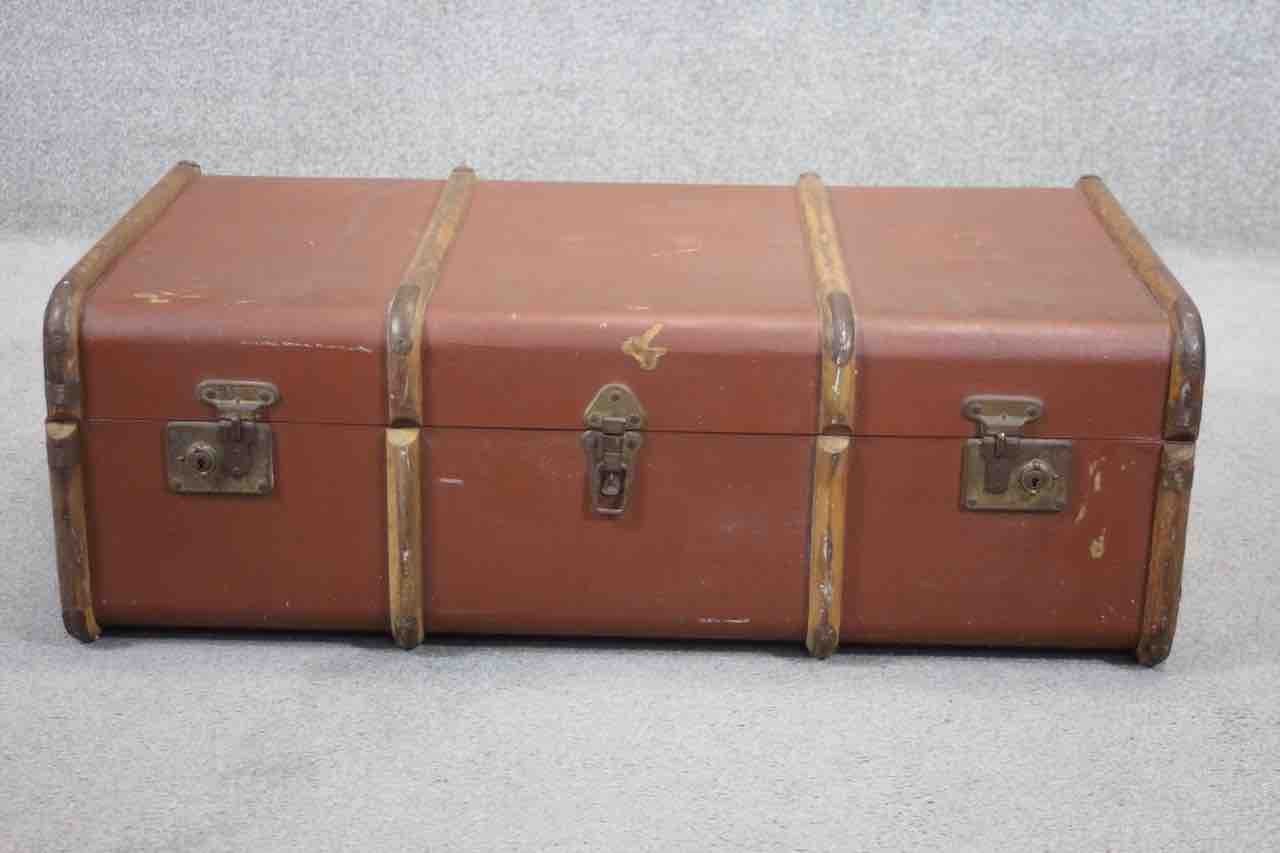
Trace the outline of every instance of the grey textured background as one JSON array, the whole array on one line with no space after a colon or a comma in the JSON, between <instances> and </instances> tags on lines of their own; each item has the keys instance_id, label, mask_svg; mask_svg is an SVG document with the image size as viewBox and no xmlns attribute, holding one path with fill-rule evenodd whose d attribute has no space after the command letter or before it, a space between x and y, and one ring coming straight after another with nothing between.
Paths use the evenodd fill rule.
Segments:
<instances>
[{"instance_id":1,"label":"grey textured background","mask_svg":"<svg viewBox=\"0 0 1280 853\"><path fill-rule=\"evenodd\" d=\"M240 6L230 3L52 4L9 0L0 22L0 512L0 850L398 850L1271 849L1280 835L1279 461L1273 451L1280 344L1268 328L1280 307L1276 135L1279 101L1276 4L1146 5L804 7L760 4L531 7L523 4ZM489 177L783 182L812 167L835 183L1062 183L1099 171L1147 228L1204 311L1210 346L1209 398L1197 472L1182 623L1171 661L1151 672L1114 657L853 650L819 665L792 647L475 640L434 642L406 655L381 638L114 634L83 648L59 626L41 426L40 315L51 283L171 161L185 156L227 173L442 175L464 157Z\"/></svg>"},{"instance_id":2,"label":"grey textured background","mask_svg":"<svg viewBox=\"0 0 1280 853\"><path fill-rule=\"evenodd\" d=\"M222 173L442 176L462 159L490 178L787 182L814 168L831 183L910 184L1067 184L1086 171L1102 174L1139 221L1156 235L1201 244L1280 244L1280 175L1274 142L1280 122L1280 3L956 3L881 4L689 3L255 3L142 0L112 4L8 0L0 14L0 221L18 229L99 231L173 160L192 159Z\"/></svg>"}]
</instances>

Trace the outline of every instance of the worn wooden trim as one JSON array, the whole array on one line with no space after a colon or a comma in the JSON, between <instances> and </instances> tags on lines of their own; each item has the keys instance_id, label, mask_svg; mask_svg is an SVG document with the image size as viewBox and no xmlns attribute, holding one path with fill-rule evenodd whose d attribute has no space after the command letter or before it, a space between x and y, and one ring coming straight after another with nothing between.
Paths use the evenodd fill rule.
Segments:
<instances>
[{"instance_id":1,"label":"worn wooden trim","mask_svg":"<svg viewBox=\"0 0 1280 853\"><path fill-rule=\"evenodd\" d=\"M451 174L438 200L415 253L393 297L388 311L387 332L388 418L391 425L422 425L424 418L422 398L422 361L423 323L428 302L439 281L444 260L468 209L476 180L474 171L466 167L457 167Z\"/></svg>"},{"instance_id":2,"label":"worn wooden trim","mask_svg":"<svg viewBox=\"0 0 1280 853\"><path fill-rule=\"evenodd\" d=\"M855 357L856 327L850 286L827 190L818 175L809 173L800 177L797 188L813 270L817 301L822 322L822 354L818 433L852 433L855 409L857 365Z\"/></svg>"},{"instance_id":3,"label":"worn wooden trim","mask_svg":"<svg viewBox=\"0 0 1280 853\"><path fill-rule=\"evenodd\" d=\"M822 325L820 390L813 476L810 541L808 614L806 645L813 656L826 659L838 648L843 592L847 486L856 400L856 326L852 295L828 191L818 175L809 172L798 179L797 190L814 277L815 293Z\"/></svg>"},{"instance_id":4,"label":"worn wooden trim","mask_svg":"<svg viewBox=\"0 0 1280 853\"><path fill-rule=\"evenodd\" d=\"M70 420L83 418L83 389L81 381L79 333L85 302L89 293L107 271L159 218L181 193L200 173L200 166L189 162L180 162L168 171L57 283L48 302L44 318L44 352L47 412L50 420Z\"/></svg>"},{"instance_id":5,"label":"worn wooden trim","mask_svg":"<svg viewBox=\"0 0 1280 853\"><path fill-rule=\"evenodd\" d=\"M817 436L813 472L809 567L808 619L806 634L806 645L812 655L819 658L827 658L837 649L839 642L843 596L846 514L846 500L849 463L853 439L845 436Z\"/></svg>"},{"instance_id":6,"label":"worn wooden trim","mask_svg":"<svg viewBox=\"0 0 1280 853\"><path fill-rule=\"evenodd\" d=\"M83 466L81 456L81 428L77 422L50 422L45 425L58 579L63 621L67 632L83 642L92 642L102 633L94 615L91 586Z\"/></svg>"},{"instance_id":7,"label":"worn wooden trim","mask_svg":"<svg viewBox=\"0 0 1280 853\"><path fill-rule=\"evenodd\" d=\"M1197 437L1201 419L1206 364L1205 337L1202 319L1193 301L1102 181L1097 176L1084 176L1077 183L1089 206L1112 240L1123 252L1129 264L1167 315L1172 333L1172 356L1163 432L1165 439L1175 441L1194 441Z\"/></svg>"},{"instance_id":8,"label":"worn wooden trim","mask_svg":"<svg viewBox=\"0 0 1280 853\"><path fill-rule=\"evenodd\" d=\"M421 436L419 428L392 428L386 430L387 503L388 535L388 587L390 611L390 630L395 641L402 648L411 649L420 644L424 637L422 551L423 547L422 520Z\"/></svg>"},{"instance_id":9,"label":"worn wooden trim","mask_svg":"<svg viewBox=\"0 0 1280 853\"><path fill-rule=\"evenodd\" d=\"M1195 444L1165 443L1162 451L1147 578L1139 640L1136 650L1138 661L1149 666L1157 665L1168 657L1175 632L1179 608L1190 497L1194 474Z\"/></svg>"}]
</instances>

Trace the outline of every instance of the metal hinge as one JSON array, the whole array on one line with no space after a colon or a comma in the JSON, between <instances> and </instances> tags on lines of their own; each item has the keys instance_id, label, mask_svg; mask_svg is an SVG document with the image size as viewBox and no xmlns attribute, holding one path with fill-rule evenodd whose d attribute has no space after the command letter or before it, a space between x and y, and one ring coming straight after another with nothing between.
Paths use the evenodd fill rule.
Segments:
<instances>
[{"instance_id":1,"label":"metal hinge","mask_svg":"<svg viewBox=\"0 0 1280 853\"><path fill-rule=\"evenodd\" d=\"M264 495L272 492L275 484L273 434L270 425L257 420L260 414L280 400L277 386L268 382L249 380L215 380L200 381L196 390L197 398L216 409L218 421L170 422L166 429L167 475L170 490L181 493L196 493Z\"/></svg>"},{"instance_id":2,"label":"metal hinge","mask_svg":"<svg viewBox=\"0 0 1280 853\"><path fill-rule=\"evenodd\" d=\"M1072 443L1068 440L1026 438L1022 435L1025 426L1043 416L1045 406L1041 400L1029 397L973 396L963 402L963 415L977 424L979 436L966 441L962 478L963 506L973 510L1034 511L1049 512L1060 511L1066 507L1069 494L1068 474L1071 466Z\"/></svg>"},{"instance_id":3,"label":"metal hinge","mask_svg":"<svg viewBox=\"0 0 1280 853\"><path fill-rule=\"evenodd\" d=\"M646 412L632 390L620 383L610 383L600 389L585 410L584 419L588 428L582 435L582 441L587 457L588 493L592 509L597 514L608 516L622 516L635 490L635 458L644 440L642 431L647 423Z\"/></svg>"}]
</instances>

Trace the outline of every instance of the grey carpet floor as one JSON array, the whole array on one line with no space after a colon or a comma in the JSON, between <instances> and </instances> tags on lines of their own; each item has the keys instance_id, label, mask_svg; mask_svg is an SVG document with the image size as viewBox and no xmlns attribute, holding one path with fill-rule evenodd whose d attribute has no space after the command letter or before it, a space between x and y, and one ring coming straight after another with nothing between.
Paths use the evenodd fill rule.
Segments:
<instances>
[{"instance_id":1,"label":"grey carpet floor","mask_svg":"<svg viewBox=\"0 0 1280 853\"><path fill-rule=\"evenodd\" d=\"M1113 849L1274 849L1280 834L1280 523L1280 459L1277 455L1280 257L1166 248L1165 257L1203 308L1210 348L1209 392L1194 497L1181 625L1171 660L1152 672L1124 659L1066 655L850 650L819 664L792 647L481 640L431 642L410 654L377 637L112 635L85 647L64 635L58 616L41 423L40 318L49 287L88 241L10 236L0 242L0 507L0 850L548 850Z\"/></svg>"}]
</instances>

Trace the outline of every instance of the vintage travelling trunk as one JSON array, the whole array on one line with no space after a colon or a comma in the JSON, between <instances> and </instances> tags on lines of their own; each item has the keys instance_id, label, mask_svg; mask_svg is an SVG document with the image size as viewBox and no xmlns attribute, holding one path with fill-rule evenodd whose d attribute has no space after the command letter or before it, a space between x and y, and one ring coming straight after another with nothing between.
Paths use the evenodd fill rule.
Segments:
<instances>
[{"instance_id":1,"label":"vintage travelling trunk","mask_svg":"<svg viewBox=\"0 0 1280 853\"><path fill-rule=\"evenodd\" d=\"M933 644L1129 650L1149 664L1167 656L1174 631L1204 372L1203 330L1193 304L1098 178L1055 189L828 188L811 173L791 187L564 184L482 181L464 167L443 181L223 177L179 163L56 285L45 318L48 450L63 613L68 632L87 642L114 625L389 632L405 648L432 634L520 634L803 641L817 657L852 644Z\"/></svg>"}]
</instances>

